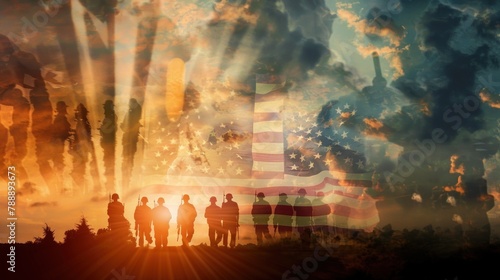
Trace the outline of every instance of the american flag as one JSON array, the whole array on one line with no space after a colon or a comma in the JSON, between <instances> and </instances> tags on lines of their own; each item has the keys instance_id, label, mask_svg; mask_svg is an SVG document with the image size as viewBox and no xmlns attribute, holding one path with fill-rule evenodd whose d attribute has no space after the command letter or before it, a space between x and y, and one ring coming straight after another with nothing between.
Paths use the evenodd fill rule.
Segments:
<instances>
[{"instance_id":1,"label":"american flag","mask_svg":"<svg viewBox=\"0 0 500 280\"><path fill-rule=\"evenodd\" d=\"M279 193L287 193L291 204L300 188L306 189L308 198L312 201L321 190L325 195L323 201L329 204L334 213L329 216L329 224L341 228L371 230L379 221L375 200L364 192L370 187L372 174L368 172L363 154L364 140L361 133L350 127L345 117L357 115L354 104L327 103L321 110L312 112L305 107L299 111L287 109L287 95L283 90L284 81L280 78L258 77L255 96L244 96L231 91L227 100L189 109L178 123L157 123L150 127L142 173L146 185L140 191L144 193L160 194L172 204L177 204L183 192L190 194L192 203L202 210L207 206L210 195L221 199L224 193L232 193L236 202L240 205L240 223L252 224L250 213L255 193L264 192L271 205L277 204ZM326 112L330 112L329 117L325 119Z\"/></svg>"}]
</instances>

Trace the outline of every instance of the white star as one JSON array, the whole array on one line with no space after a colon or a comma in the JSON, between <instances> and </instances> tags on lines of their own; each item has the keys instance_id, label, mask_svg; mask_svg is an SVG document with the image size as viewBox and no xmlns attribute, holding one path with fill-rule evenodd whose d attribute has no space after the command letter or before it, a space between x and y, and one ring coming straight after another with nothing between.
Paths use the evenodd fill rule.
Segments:
<instances>
[{"instance_id":1,"label":"white star","mask_svg":"<svg viewBox=\"0 0 500 280\"><path fill-rule=\"evenodd\" d=\"M357 163L356 163L358 166L358 168L363 168L364 166L363 162L360 160L359 159Z\"/></svg>"},{"instance_id":2,"label":"white star","mask_svg":"<svg viewBox=\"0 0 500 280\"><path fill-rule=\"evenodd\" d=\"M290 159L296 159L297 153L296 155L293 151L293 153L289 155Z\"/></svg>"},{"instance_id":3,"label":"white star","mask_svg":"<svg viewBox=\"0 0 500 280\"><path fill-rule=\"evenodd\" d=\"M239 175L241 175L242 171L243 171L239 166L236 170L236 174Z\"/></svg>"},{"instance_id":4,"label":"white star","mask_svg":"<svg viewBox=\"0 0 500 280\"><path fill-rule=\"evenodd\" d=\"M350 106L347 102L344 106L345 109L349 109L350 107Z\"/></svg>"},{"instance_id":5,"label":"white star","mask_svg":"<svg viewBox=\"0 0 500 280\"><path fill-rule=\"evenodd\" d=\"M318 159L322 156L318 153L314 155L315 160L316 159Z\"/></svg>"},{"instance_id":6,"label":"white star","mask_svg":"<svg viewBox=\"0 0 500 280\"><path fill-rule=\"evenodd\" d=\"M170 142L170 144L174 145L177 144L177 140L175 139L171 139Z\"/></svg>"},{"instance_id":7,"label":"white star","mask_svg":"<svg viewBox=\"0 0 500 280\"><path fill-rule=\"evenodd\" d=\"M209 168L206 166L205 165L202 169L203 174L204 173L208 173L209 172Z\"/></svg>"},{"instance_id":8,"label":"white star","mask_svg":"<svg viewBox=\"0 0 500 280\"><path fill-rule=\"evenodd\" d=\"M294 164L293 166L292 164L291 168L290 166L291 170L298 170L298 166Z\"/></svg>"},{"instance_id":9,"label":"white star","mask_svg":"<svg viewBox=\"0 0 500 280\"><path fill-rule=\"evenodd\" d=\"M309 128L306 132L307 134L311 134L312 130L310 129Z\"/></svg>"},{"instance_id":10,"label":"white star","mask_svg":"<svg viewBox=\"0 0 500 280\"><path fill-rule=\"evenodd\" d=\"M347 138L347 136L348 132L344 131L342 134L342 138L345 138L343 139Z\"/></svg>"},{"instance_id":11,"label":"white star","mask_svg":"<svg viewBox=\"0 0 500 280\"><path fill-rule=\"evenodd\" d=\"M155 157L160 157L161 155L161 153L160 152L156 152L155 155Z\"/></svg>"},{"instance_id":12,"label":"white star","mask_svg":"<svg viewBox=\"0 0 500 280\"><path fill-rule=\"evenodd\" d=\"M305 156L303 155L302 154L300 158L301 162L305 161Z\"/></svg>"},{"instance_id":13,"label":"white star","mask_svg":"<svg viewBox=\"0 0 500 280\"><path fill-rule=\"evenodd\" d=\"M315 133L317 137L323 136L322 135L322 131L319 130Z\"/></svg>"},{"instance_id":14,"label":"white star","mask_svg":"<svg viewBox=\"0 0 500 280\"><path fill-rule=\"evenodd\" d=\"M221 123L220 126L221 128L225 128L226 127L224 123Z\"/></svg>"},{"instance_id":15,"label":"white star","mask_svg":"<svg viewBox=\"0 0 500 280\"><path fill-rule=\"evenodd\" d=\"M344 159L345 163L352 163L352 159L348 157Z\"/></svg>"},{"instance_id":16,"label":"white star","mask_svg":"<svg viewBox=\"0 0 500 280\"><path fill-rule=\"evenodd\" d=\"M159 139L156 139L156 144L161 144L162 143L162 139L161 138L157 138Z\"/></svg>"},{"instance_id":17,"label":"white star","mask_svg":"<svg viewBox=\"0 0 500 280\"><path fill-rule=\"evenodd\" d=\"M186 168L186 170L192 172L193 170L192 171L192 166L190 165L189 164Z\"/></svg>"},{"instance_id":18,"label":"white star","mask_svg":"<svg viewBox=\"0 0 500 280\"><path fill-rule=\"evenodd\" d=\"M337 108L336 111L336 113L341 114L342 112L343 111L339 108Z\"/></svg>"},{"instance_id":19,"label":"white star","mask_svg":"<svg viewBox=\"0 0 500 280\"><path fill-rule=\"evenodd\" d=\"M322 146L322 141L320 141L315 144L319 147Z\"/></svg>"},{"instance_id":20,"label":"white star","mask_svg":"<svg viewBox=\"0 0 500 280\"><path fill-rule=\"evenodd\" d=\"M349 144L348 144L343 147L347 150L350 150L351 148Z\"/></svg>"},{"instance_id":21,"label":"white star","mask_svg":"<svg viewBox=\"0 0 500 280\"><path fill-rule=\"evenodd\" d=\"M231 160L229 160L226 162L228 166L232 166L234 162Z\"/></svg>"},{"instance_id":22,"label":"white star","mask_svg":"<svg viewBox=\"0 0 500 280\"><path fill-rule=\"evenodd\" d=\"M357 111L354 109L352 112L353 117L355 115Z\"/></svg>"},{"instance_id":23,"label":"white star","mask_svg":"<svg viewBox=\"0 0 500 280\"><path fill-rule=\"evenodd\" d=\"M165 150L168 151L169 149L170 148L166 145L164 145L163 148L164 152Z\"/></svg>"},{"instance_id":24,"label":"white star","mask_svg":"<svg viewBox=\"0 0 500 280\"><path fill-rule=\"evenodd\" d=\"M323 161L327 167L328 166L332 163L332 160L328 159L326 159Z\"/></svg>"},{"instance_id":25,"label":"white star","mask_svg":"<svg viewBox=\"0 0 500 280\"><path fill-rule=\"evenodd\" d=\"M162 165L166 165L167 163L167 161L165 159L161 161Z\"/></svg>"},{"instance_id":26,"label":"white star","mask_svg":"<svg viewBox=\"0 0 500 280\"><path fill-rule=\"evenodd\" d=\"M220 174L224 174L224 169L221 167L218 168L218 173Z\"/></svg>"},{"instance_id":27,"label":"white star","mask_svg":"<svg viewBox=\"0 0 500 280\"><path fill-rule=\"evenodd\" d=\"M315 168L314 167L314 162L310 162L309 165L309 169Z\"/></svg>"}]
</instances>

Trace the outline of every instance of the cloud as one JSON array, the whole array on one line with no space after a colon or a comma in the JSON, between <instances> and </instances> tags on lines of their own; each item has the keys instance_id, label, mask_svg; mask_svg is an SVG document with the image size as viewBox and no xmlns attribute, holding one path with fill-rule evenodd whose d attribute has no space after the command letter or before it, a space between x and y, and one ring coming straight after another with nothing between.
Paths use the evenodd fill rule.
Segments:
<instances>
[{"instance_id":1,"label":"cloud","mask_svg":"<svg viewBox=\"0 0 500 280\"><path fill-rule=\"evenodd\" d=\"M30 207L44 207L46 206L50 207L54 207L58 206L58 203L56 202L35 202L31 204L30 203Z\"/></svg>"}]
</instances>

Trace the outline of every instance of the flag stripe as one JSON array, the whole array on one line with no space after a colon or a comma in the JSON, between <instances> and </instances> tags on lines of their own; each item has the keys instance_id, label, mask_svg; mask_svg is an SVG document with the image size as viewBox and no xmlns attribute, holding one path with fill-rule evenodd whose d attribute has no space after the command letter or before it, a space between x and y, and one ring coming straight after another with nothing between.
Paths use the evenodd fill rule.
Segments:
<instances>
[{"instance_id":1,"label":"flag stripe","mask_svg":"<svg viewBox=\"0 0 500 280\"><path fill-rule=\"evenodd\" d=\"M284 138L283 137L283 133L281 132L261 132L259 133L254 133L253 136L253 142L256 143L260 143L258 142L265 143L283 143Z\"/></svg>"},{"instance_id":2,"label":"flag stripe","mask_svg":"<svg viewBox=\"0 0 500 280\"><path fill-rule=\"evenodd\" d=\"M260 161L254 160L253 168L253 172L257 171L266 172L279 172L284 173L282 172L283 170L284 162L272 162Z\"/></svg>"},{"instance_id":3,"label":"flag stripe","mask_svg":"<svg viewBox=\"0 0 500 280\"><path fill-rule=\"evenodd\" d=\"M253 154L258 153L266 153L274 155L280 154L278 155L283 155L283 143L253 143L252 148L252 152Z\"/></svg>"},{"instance_id":4,"label":"flag stripe","mask_svg":"<svg viewBox=\"0 0 500 280\"><path fill-rule=\"evenodd\" d=\"M284 162L284 158L282 154L268 154L258 153L254 153L253 156L254 161L273 162Z\"/></svg>"},{"instance_id":5,"label":"flag stripe","mask_svg":"<svg viewBox=\"0 0 500 280\"><path fill-rule=\"evenodd\" d=\"M281 114L276 112L255 112L254 115L254 122L268 121L281 120Z\"/></svg>"},{"instance_id":6,"label":"flag stripe","mask_svg":"<svg viewBox=\"0 0 500 280\"><path fill-rule=\"evenodd\" d=\"M260 171L254 170L256 171L252 171L252 178L257 179L276 179L283 178L284 174L283 172L264 171Z\"/></svg>"},{"instance_id":7,"label":"flag stripe","mask_svg":"<svg viewBox=\"0 0 500 280\"><path fill-rule=\"evenodd\" d=\"M254 108L254 112L259 113L280 113L278 112L282 109L283 103L283 98L279 98L281 99L269 101L255 102Z\"/></svg>"},{"instance_id":8,"label":"flag stripe","mask_svg":"<svg viewBox=\"0 0 500 280\"><path fill-rule=\"evenodd\" d=\"M284 133L283 132L283 123L280 119L279 121L270 121L258 122L254 123L253 128L253 132L256 133L276 132ZM281 148L281 153L283 153L283 148Z\"/></svg>"}]
</instances>

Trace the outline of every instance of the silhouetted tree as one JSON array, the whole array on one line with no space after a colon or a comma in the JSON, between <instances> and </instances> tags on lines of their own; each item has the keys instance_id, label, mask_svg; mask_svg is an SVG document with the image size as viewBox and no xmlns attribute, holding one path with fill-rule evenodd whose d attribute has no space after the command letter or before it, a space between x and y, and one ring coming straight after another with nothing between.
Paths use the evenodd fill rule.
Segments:
<instances>
[{"instance_id":1,"label":"silhouetted tree","mask_svg":"<svg viewBox=\"0 0 500 280\"><path fill-rule=\"evenodd\" d=\"M38 244L47 246L56 245L57 243L55 240L55 231L50 227L49 227L46 223L44 228L43 226L43 237L35 237L35 239L34 244Z\"/></svg>"},{"instance_id":2,"label":"silhouetted tree","mask_svg":"<svg viewBox=\"0 0 500 280\"><path fill-rule=\"evenodd\" d=\"M90 226L87 221L85 217L82 216L79 223L76 225L76 229L67 230L65 233L64 244L67 245L88 245L95 239L95 234Z\"/></svg>"}]
</instances>

